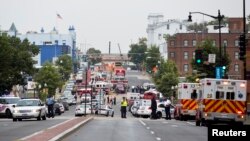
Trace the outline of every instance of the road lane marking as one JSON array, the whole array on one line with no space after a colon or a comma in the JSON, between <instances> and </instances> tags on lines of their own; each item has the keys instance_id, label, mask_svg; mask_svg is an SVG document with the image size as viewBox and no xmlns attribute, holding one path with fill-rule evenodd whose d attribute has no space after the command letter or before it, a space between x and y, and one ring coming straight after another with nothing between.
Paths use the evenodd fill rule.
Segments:
<instances>
[{"instance_id":1,"label":"road lane marking","mask_svg":"<svg viewBox=\"0 0 250 141\"><path fill-rule=\"evenodd\" d=\"M158 137L157 138L156 136L156 140L159 141L162 139Z\"/></svg>"},{"instance_id":2,"label":"road lane marking","mask_svg":"<svg viewBox=\"0 0 250 141\"><path fill-rule=\"evenodd\" d=\"M145 124L142 120L139 120L142 125L146 126L146 122Z\"/></svg>"},{"instance_id":3,"label":"road lane marking","mask_svg":"<svg viewBox=\"0 0 250 141\"><path fill-rule=\"evenodd\" d=\"M154 134L154 131L151 131L151 134Z\"/></svg>"},{"instance_id":4,"label":"road lane marking","mask_svg":"<svg viewBox=\"0 0 250 141\"><path fill-rule=\"evenodd\" d=\"M76 118L75 117L69 120L67 120L58 124L55 125L48 128L46 129L51 129L63 124L72 120Z\"/></svg>"},{"instance_id":5,"label":"road lane marking","mask_svg":"<svg viewBox=\"0 0 250 141\"><path fill-rule=\"evenodd\" d=\"M195 123L191 122L186 122L191 125L195 125Z\"/></svg>"},{"instance_id":6,"label":"road lane marking","mask_svg":"<svg viewBox=\"0 0 250 141\"><path fill-rule=\"evenodd\" d=\"M19 140L27 140L27 139L39 134L44 132L46 130L54 128L62 124L66 124L65 123L70 121L71 120L75 119L76 118L71 118L73 119L67 120L65 121L50 127L46 129L41 130L41 131L36 132L32 134L22 138Z\"/></svg>"},{"instance_id":7,"label":"road lane marking","mask_svg":"<svg viewBox=\"0 0 250 141\"><path fill-rule=\"evenodd\" d=\"M150 127L147 127L147 129L150 129Z\"/></svg>"},{"instance_id":8,"label":"road lane marking","mask_svg":"<svg viewBox=\"0 0 250 141\"><path fill-rule=\"evenodd\" d=\"M43 130L41 131L39 131L27 136L20 139L18 140L24 141L22 140L27 140L27 139L39 134L45 131Z\"/></svg>"},{"instance_id":9,"label":"road lane marking","mask_svg":"<svg viewBox=\"0 0 250 141\"><path fill-rule=\"evenodd\" d=\"M167 124L169 122L162 122L163 124Z\"/></svg>"},{"instance_id":10,"label":"road lane marking","mask_svg":"<svg viewBox=\"0 0 250 141\"><path fill-rule=\"evenodd\" d=\"M170 125L173 127L179 127L176 125Z\"/></svg>"}]
</instances>

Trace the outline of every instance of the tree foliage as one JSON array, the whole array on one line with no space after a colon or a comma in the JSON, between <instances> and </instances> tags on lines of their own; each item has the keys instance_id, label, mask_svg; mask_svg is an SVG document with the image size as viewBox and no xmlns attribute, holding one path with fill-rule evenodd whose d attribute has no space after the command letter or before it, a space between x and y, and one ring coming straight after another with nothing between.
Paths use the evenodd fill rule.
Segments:
<instances>
[{"instance_id":1,"label":"tree foliage","mask_svg":"<svg viewBox=\"0 0 250 141\"><path fill-rule=\"evenodd\" d=\"M161 58L161 53L160 55L159 47L158 47L154 45L152 46L147 50L145 62L146 68L148 71L152 71L154 67L155 67L159 66Z\"/></svg>"},{"instance_id":2,"label":"tree foliage","mask_svg":"<svg viewBox=\"0 0 250 141\"><path fill-rule=\"evenodd\" d=\"M178 83L179 82L178 77L178 71L175 63L171 60L164 61L162 58L161 63L161 64L158 71L153 78L154 81L157 87L157 88L164 96L169 97L172 95L173 91L171 88L172 86L176 86Z\"/></svg>"},{"instance_id":3,"label":"tree foliage","mask_svg":"<svg viewBox=\"0 0 250 141\"><path fill-rule=\"evenodd\" d=\"M196 22L192 24L191 24L187 27L189 31L190 30L197 32L200 31L207 32L207 30L208 30L206 26L209 24L206 22L202 23L198 23Z\"/></svg>"},{"instance_id":4,"label":"tree foliage","mask_svg":"<svg viewBox=\"0 0 250 141\"><path fill-rule=\"evenodd\" d=\"M140 38L138 43L136 44L132 44L130 45L130 49L128 53L128 57L132 58L131 59L131 63L132 62L138 66L140 66L145 58L146 57L145 53L147 50L147 45L146 43L147 39L145 38Z\"/></svg>"},{"instance_id":5,"label":"tree foliage","mask_svg":"<svg viewBox=\"0 0 250 141\"><path fill-rule=\"evenodd\" d=\"M203 74L205 75L200 75L210 78L214 78L215 76L215 69L216 67L221 65L222 66L226 66L225 74L227 74L228 70L229 70L229 66L230 62L231 62L228 54L226 53L224 53L224 49L222 46L221 52L221 56L222 58L220 60L220 55L219 48L213 45L213 41L209 39L208 39L198 44L198 48L202 49L203 55L203 60L204 60L203 64L197 65L193 59L191 63L194 70L197 70L198 75L199 74ZM208 63L208 58L209 54L215 54L216 56L216 58L215 63Z\"/></svg>"},{"instance_id":6,"label":"tree foliage","mask_svg":"<svg viewBox=\"0 0 250 141\"><path fill-rule=\"evenodd\" d=\"M37 86L40 85L41 87L40 91L41 90L46 89L44 88L48 89L48 93L47 94L51 96L54 96L57 88L62 87L63 83L62 79L61 78L61 74L59 72L58 68L56 68L53 64L49 62L45 62L43 66L34 76L34 79L36 83L37 81Z\"/></svg>"},{"instance_id":7,"label":"tree foliage","mask_svg":"<svg viewBox=\"0 0 250 141\"><path fill-rule=\"evenodd\" d=\"M71 57L67 55L64 55L60 56L56 62L57 67L58 65L59 73L63 76L61 76L64 81L69 79L70 78L70 74L71 74L73 69L72 68L73 63Z\"/></svg>"},{"instance_id":8,"label":"tree foliage","mask_svg":"<svg viewBox=\"0 0 250 141\"><path fill-rule=\"evenodd\" d=\"M26 39L25 38L22 42L19 38L7 36L2 35L1 37L0 35L0 67L0 93L3 93L5 90L10 91L12 88L12 86L20 84L20 85L24 85L26 84L25 80L25 76L34 74L35 70L33 66L35 63L32 58L34 56L38 54L39 53L39 49L37 46L30 44L28 40Z\"/></svg>"},{"instance_id":9,"label":"tree foliage","mask_svg":"<svg viewBox=\"0 0 250 141\"><path fill-rule=\"evenodd\" d=\"M101 51L99 50L94 49L96 48L89 48L87 52L88 58L89 60L90 58L90 62L92 66L93 65L102 61L101 56Z\"/></svg>"}]
</instances>

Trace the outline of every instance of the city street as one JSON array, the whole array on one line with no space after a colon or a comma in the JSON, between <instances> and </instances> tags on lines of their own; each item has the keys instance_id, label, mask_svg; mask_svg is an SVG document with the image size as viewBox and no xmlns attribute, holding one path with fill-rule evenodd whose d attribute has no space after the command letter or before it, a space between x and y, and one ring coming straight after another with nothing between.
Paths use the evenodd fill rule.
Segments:
<instances>
[{"instance_id":1,"label":"city street","mask_svg":"<svg viewBox=\"0 0 250 141\"><path fill-rule=\"evenodd\" d=\"M71 119L75 116L74 115L75 106L71 106L69 110L59 116L55 116L54 118L48 118L45 120L38 121L35 119L27 119L20 122L13 122L12 119L0 118L0 140L3 141L12 141L17 140L24 137L28 136L34 133L39 132L46 129L70 119Z\"/></svg>"}]
</instances>

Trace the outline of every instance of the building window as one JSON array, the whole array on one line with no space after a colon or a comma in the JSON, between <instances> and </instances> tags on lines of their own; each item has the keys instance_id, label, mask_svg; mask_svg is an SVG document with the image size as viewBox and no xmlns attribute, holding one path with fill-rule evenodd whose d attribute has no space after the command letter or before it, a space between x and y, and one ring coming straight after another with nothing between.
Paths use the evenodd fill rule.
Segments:
<instances>
[{"instance_id":1,"label":"building window","mask_svg":"<svg viewBox=\"0 0 250 141\"><path fill-rule=\"evenodd\" d=\"M160 34L158 34L158 40L161 40L162 39L162 35Z\"/></svg>"},{"instance_id":2,"label":"building window","mask_svg":"<svg viewBox=\"0 0 250 141\"><path fill-rule=\"evenodd\" d=\"M192 58L195 59L195 52L192 53Z\"/></svg>"},{"instance_id":3,"label":"building window","mask_svg":"<svg viewBox=\"0 0 250 141\"><path fill-rule=\"evenodd\" d=\"M168 23L167 25L167 29L168 31L170 27Z\"/></svg>"},{"instance_id":4,"label":"building window","mask_svg":"<svg viewBox=\"0 0 250 141\"><path fill-rule=\"evenodd\" d=\"M238 47L239 45L239 40L235 40L234 43L235 43L235 47Z\"/></svg>"},{"instance_id":5,"label":"building window","mask_svg":"<svg viewBox=\"0 0 250 141\"><path fill-rule=\"evenodd\" d=\"M228 44L227 40L225 40L224 39L223 44L226 48L228 45Z\"/></svg>"},{"instance_id":6,"label":"building window","mask_svg":"<svg viewBox=\"0 0 250 141\"><path fill-rule=\"evenodd\" d=\"M180 30L182 30L182 24L180 24Z\"/></svg>"},{"instance_id":7,"label":"building window","mask_svg":"<svg viewBox=\"0 0 250 141\"><path fill-rule=\"evenodd\" d=\"M216 41L214 39L212 44L214 45L212 46L216 46Z\"/></svg>"},{"instance_id":8,"label":"building window","mask_svg":"<svg viewBox=\"0 0 250 141\"><path fill-rule=\"evenodd\" d=\"M170 46L174 46L175 44L176 43L172 40L170 43Z\"/></svg>"},{"instance_id":9,"label":"building window","mask_svg":"<svg viewBox=\"0 0 250 141\"><path fill-rule=\"evenodd\" d=\"M171 58L175 58L175 52L170 52L170 56Z\"/></svg>"},{"instance_id":10,"label":"building window","mask_svg":"<svg viewBox=\"0 0 250 141\"><path fill-rule=\"evenodd\" d=\"M184 72L188 72L188 64L184 64Z\"/></svg>"},{"instance_id":11,"label":"building window","mask_svg":"<svg viewBox=\"0 0 250 141\"><path fill-rule=\"evenodd\" d=\"M184 52L184 59L187 60L188 60L188 52Z\"/></svg>"},{"instance_id":12,"label":"building window","mask_svg":"<svg viewBox=\"0 0 250 141\"><path fill-rule=\"evenodd\" d=\"M197 41L195 40L194 41L193 39L192 44L194 48L197 44Z\"/></svg>"},{"instance_id":13,"label":"building window","mask_svg":"<svg viewBox=\"0 0 250 141\"><path fill-rule=\"evenodd\" d=\"M235 59L239 59L239 52L235 52Z\"/></svg>"},{"instance_id":14,"label":"building window","mask_svg":"<svg viewBox=\"0 0 250 141\"><path fill-rule=\"evenodd\" d=\"M239 70L239 65L237 64L235 64L234 68L235 72L238 72Z\"/></svg>"},{"instance_id":15,"label":"building window","mask_svg":"<svg viewBox=\"0 0 250 141\"><path fill-rule=\"evenodd\" d=\"M184 46L187 47L188 45L188 41L186 40L184 40Z\"/></svg>"}]
</instances>

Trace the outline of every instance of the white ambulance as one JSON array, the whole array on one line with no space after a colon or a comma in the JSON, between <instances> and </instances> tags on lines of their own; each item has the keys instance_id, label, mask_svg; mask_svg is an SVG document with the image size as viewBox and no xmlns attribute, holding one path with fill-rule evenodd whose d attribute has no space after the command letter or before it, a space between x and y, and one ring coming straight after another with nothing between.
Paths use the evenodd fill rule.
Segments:
<instances>
[{"instance_id":1,"label":"white ambulance","mask_svg":"<svg viewBox=\"0 0 250 141\"><path fill-rule=\"evenodd\" d=\"M175 108L174 117L176 119L184 120L188 120L188 119L192 118L194 119L196 114L196 110L198 106L197 105L197 96L198 90L200 86L200 84L198 83L184 83L184 82L178 84L177 94L177 98L178 100Z\"/></svg>"},{"instance_id":2,"label":"white ambulance","mask_svg":"<svg viewBox=\"0 0 250 141\"><path fill-rule=\"evenodd\" d=\"M199 102L197 111L196 116L196 126L204 125L208 125L212 123L219 122L219 123L223 122L236 123L242 125L246 119L246 104L247 104L246 100L247 90L246 92L247 85L247 81L245 80L240 80L220 79L206 78L200 80L201 85L200 89L198 93L198 100Z\"/></svg>"}]
</instances>

